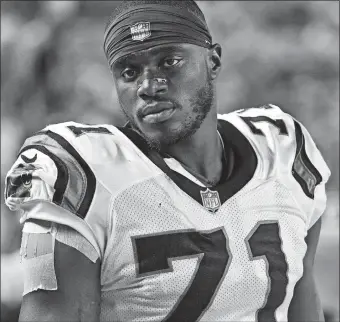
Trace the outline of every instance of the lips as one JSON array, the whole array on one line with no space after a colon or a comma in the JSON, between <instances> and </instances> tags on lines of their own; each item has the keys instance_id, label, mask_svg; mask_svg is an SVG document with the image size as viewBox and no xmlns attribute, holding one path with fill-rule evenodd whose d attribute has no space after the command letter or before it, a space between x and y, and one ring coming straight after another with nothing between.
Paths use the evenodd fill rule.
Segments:
<instances>
[{"instance_id":1,"label":"lips","mask_svg":"<svg viewBox=\"0 0 340 322\"><path fill-rule=\"evenodd\" d=\"M141 112L141 116L143 120L143 122L150 124L162 123L171 118L175 111L176 110L174 106L171 102L157 102L152 104L148 104Z\"/></svg>"},{"instance_id":2,"label":"lips","mask_svg":"<svg viewBox=\"0 0 340 322\"><path fill-rule=\"evenodd\" d=\"M170 102L157 102L155 103L149 104L144 107L141 113L141 115L143 118L147 116L152 114L156 114L161 112L165 110L170 110L174 108L173 104Z\"/></svg>"}]
</instances>

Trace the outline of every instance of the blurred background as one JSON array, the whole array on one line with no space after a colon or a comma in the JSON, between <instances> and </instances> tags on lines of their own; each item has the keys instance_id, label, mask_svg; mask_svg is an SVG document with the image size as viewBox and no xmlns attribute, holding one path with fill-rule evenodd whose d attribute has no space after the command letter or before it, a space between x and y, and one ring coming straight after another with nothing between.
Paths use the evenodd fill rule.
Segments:
<instances>
[{"instance_id":1,"label":"blurred background","mask_svg":"<svg viewBox=\"0 0 340 322\"><path fill-rule=\"evenodd\" d=\"M218 80L219 109L221 113L266 103L276 104L302 122L309 130L331 169L332 176L328 186L328 201L316 261L317 284L320 291L327 321L339 321L339 2L333 1L198 1L199 5L204 12L214 40L223 46L223 69ZM1 187L3 192L4 178L25 138L49 124L72 120L91 124L108 123L123 125L124 118L119 108L114 87L102 49L103 33L106 20L117 3L112 1L1 1ZM17 321L23 287L19 255L21 232L18 214L9 212L3 201L2 192L1 207L1 321L12 322Z\"/></svg>"}]
</instances>

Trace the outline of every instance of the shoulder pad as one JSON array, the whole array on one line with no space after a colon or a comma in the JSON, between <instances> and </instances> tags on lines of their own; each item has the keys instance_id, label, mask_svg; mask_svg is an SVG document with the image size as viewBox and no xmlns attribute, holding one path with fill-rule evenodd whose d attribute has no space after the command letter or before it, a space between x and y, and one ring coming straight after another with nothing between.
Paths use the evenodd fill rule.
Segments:
<instances>
[{"instance_id":1,"label":"shoulder pad","mask_svg":"<svg viewBox=\"0 0 340 322\"><path fill-rule=\"evenodd\" d=\"M82 135L84 129L92 133L109 134L109 130L103 126L89 126L72 122L68 122L48 126L25 141L14 164L8 173L5 180L5 203L12 210L24 210L21 223L29 219L45 220L65 225L73 228L87 238L100 254L102 255L106 238L107 225L110 206L111 194L97 178L94 171L76 140L77 135ZM85 148L89 147L90 143L88 143Z\"/></svg>"},{"instance_id":2,"label":"shoulder pad","mask_svg":"<svg viewBox=\"0 0 340 322\"><path fill-rule=\"evenodd\" d=\"M314 141L304 126L290 115L284 112L277 106L269 104L258 107L239 110L232 113L220 116L221 118L231 122L235 126L245 135L252 145L258 157L260 166L259 172L263 179L276 178L289 187L305 212L311 213L318 208L323 210L325 206L325 196L324 187L330 175L330 171Z\"/></svg>"},{"instance_id":3,"label":"shoulder pad","mask_svg":"<svg viewBox=\"0 0 340 322\"><path fill-rule=\"evenodd\" d=\"M17 159L6 176L5 201L10 210L23 210L21 222L31 219L44 220L66 225L76 230L86 237L101 255L105 249L105 244L109 230L107 226L112 215L111 203L114 195L132 183L138 181L141 177L154 176L143 154L125 134L116 127L109 125L87 125L70 122L50 125L26 140L20 151Z\"/></svg>"},{"instance_id":4,"label":"shoulder pad","mask_svg":"<svg viewBox=\"0 0 340 322\"><path fill-rule=\"evenodd\" d=\"M73 124L73 122L51 125L26 140L20 151L16 161L7 175L5 192L6 202L11 208L20 208L21 203L33 200L44 200L52 202L75 214L81 218L85 218L93 199L97 183L95 175L87 163L74 146L64 137L67 136L67 126Z\"/></svg>"}]
</instances>

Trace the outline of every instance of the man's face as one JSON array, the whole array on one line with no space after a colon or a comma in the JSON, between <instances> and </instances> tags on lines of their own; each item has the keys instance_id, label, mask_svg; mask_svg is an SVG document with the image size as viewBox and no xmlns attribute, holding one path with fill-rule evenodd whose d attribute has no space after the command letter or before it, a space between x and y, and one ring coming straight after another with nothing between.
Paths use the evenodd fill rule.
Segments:
<instances>
[{"instance_id":1,"label":"man's face","mask_svg":"<svg viewBox=\"0 0 340 322\"><path fill-rule=\"evenodd\" d=\"M133 126L139 130L153 148L160 149L165 146L172 145L183 139L191 136L198 129L210 110L214 99L214 89L207 62L208 49L189 44L174 44L172 45L161 45L126 56L114 63L112 68L119 100L123 111ZM162 79L168 80L163 84ZM159 78L159 82L154 80Z\"/></svg>"}]
</instances>

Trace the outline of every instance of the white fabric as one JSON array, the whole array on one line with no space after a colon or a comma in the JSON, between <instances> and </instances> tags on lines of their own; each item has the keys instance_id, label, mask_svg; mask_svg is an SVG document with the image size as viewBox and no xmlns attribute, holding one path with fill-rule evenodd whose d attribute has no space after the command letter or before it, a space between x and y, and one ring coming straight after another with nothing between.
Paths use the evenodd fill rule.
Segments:
<instances>
[{"instance_id":1,"label":"white fabric","mask_svg":"<svg viewBox=\"0 0 340 322\"><path fill-rule=\"evenodd\" d=\"M50 130L63 136L84 158L96 176L97 184L94 198L86 218L82 219L50 202L50 196L44 201L38 200L15 204L25 212L22 221L31 218L47 220L69 226L78 231L93 245L101 259L101 282L102 288L101 321L161 321L168 315L190 286L203 258L202 254L179 258L168 259L171 270L141 276L137 275L138 264L134 241L148 235L169 235L190 230L202 232L220 230L224 232L230 258L223 277L215 291L210 303L200 316L200 321L255 321L257 312L266 304L270 283L268 272L270 267L265 257L253 257L248 239L253 236L261 225L269 224L278 225L281 248L288 265L286 292L282 302L275 312L276 321L286 321L288 308L296 283L303 274L303 260L306 250L305 238L308 230L321 214L325 206L325 184L329 176L329 171L320 154L309 137L306 141L306 151L311 161L321 173L323 181L315 190L315 199L307 197L291 173L296 151L294 120L278 108L270 109L250 109L241 115L254 116L262 115L285 121L289 135L279 135L277 128L265 122L256 123L256 127L261 129L265 136L255 135L237 112L219 116L233 124L249 141L257 155L258 165L254 175L250 182L231 198L225 202L217 213L210 213L176 185L115 127L105 126L112 134L89 133L76 137L65 126L70 125L85 127L86 125L71 123L49 126ZM169 166L192 179L177 163L166 160ZM198 295L197 299L206 291L202 289ZM40 185L45 180L40 177ZM264 242L268 236L263 236Z\"/></svg>"},{"instance_id":2,"label":"white fabric","mask_svg":"<svg viewBox=\"0 0 340 322\"><path fill-rule=\"evenodd\" d=\"M287 294L284 303L277 309L276 316L278 321L286 321L288 307L296 281L301 277L303 268L303 259L306 249L304 239L306 235L306 217L297 206L287 189L274 179L264 183L254 179L238 194L226 202L216 214L209 213L164 177L159 177L134 186L127 190L116 199L115 228L107 246L107 254L102 263L102 321L159 321L165 317L189 285L197 265L197 256L189 259L172 259L173 272L159 274L136 278L136 263L131 241L131 237L157 234L161 232L168 233L192 229L203 231L224 227L228 238L232 261L212 304L201 321L254 321L256 311L261 308L264 302L268 286L265 259L251 260L248 252L246 238L259 221L279 221L281 232L282 246L289 265ZM160 204L154 200L160 200Z\"/></svg>"}]
</instances>

